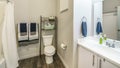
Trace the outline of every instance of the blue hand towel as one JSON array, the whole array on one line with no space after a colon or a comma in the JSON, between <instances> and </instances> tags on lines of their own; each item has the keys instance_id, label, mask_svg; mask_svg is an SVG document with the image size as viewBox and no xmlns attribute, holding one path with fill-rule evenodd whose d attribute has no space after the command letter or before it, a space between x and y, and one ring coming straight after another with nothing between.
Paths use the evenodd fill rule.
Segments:
<instances>
[{"instance_id":1,"label":"blue hand towel","mask_svg":"<svg viewBox=\"0 0 120 68\"><path fill-rule=\"evenodd\" d=\"M101 22L98 22L97 25L96 30L97 34L99 34L103 32Z\"/></svg>"},{"instance_id":2,"label":"blue hand towel","mask_svg":"<svg viewBox=\"0 0 120 68\"><path fill-rule=\"evenodd\" d=\"M27 32L27 24L25 23L20 23L20 32L22 33L23 32Z\"/></svg>"},{"instance_id":3,"label":"blue hand towel","mask_svg":"<svg viewBox=\"0 0 120 68\"><path fill-rule=\"evenodd\" d=\"M87 35L87 23L86 22L82 22L82 26L81 24L82 30L82 34L85 38Z\"/></svg>"},{"instance_id":4,"label":"blue hand towel","mask_svg":"<svg viewBox=\"0 0 120 68\"><path fill-rule=\"evenodd\" d=\"M31 23L30 26L30 32L36 32L36 23Z\"/></svg>"}]
</instances>

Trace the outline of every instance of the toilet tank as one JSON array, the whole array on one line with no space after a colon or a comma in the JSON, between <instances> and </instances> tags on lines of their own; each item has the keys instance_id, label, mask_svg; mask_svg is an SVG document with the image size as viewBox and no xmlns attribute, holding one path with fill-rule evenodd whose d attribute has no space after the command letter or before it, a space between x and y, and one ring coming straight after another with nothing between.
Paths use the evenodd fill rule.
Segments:
<instances>
[{"instance_id":1,"label":"toilet tank","mask_svg":"<svg viewBox=\"0 0 120 68\"><path fill-rule=\"evenodd\" d=\"M54 35L45 35L41 36L43 37L43 42L44 46L48 46L52 44L53 36Z\"/></svg>"}]
</instances>

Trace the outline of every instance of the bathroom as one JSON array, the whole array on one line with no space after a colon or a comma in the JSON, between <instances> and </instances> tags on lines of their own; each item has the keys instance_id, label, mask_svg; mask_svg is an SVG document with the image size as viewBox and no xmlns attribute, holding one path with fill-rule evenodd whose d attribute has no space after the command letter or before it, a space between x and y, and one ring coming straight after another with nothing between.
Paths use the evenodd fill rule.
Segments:
<instances>
[{"instance_id":1,"label":"bathroom","mask_svg":"<svg viewBox=\"0 0 120 68\"><path fill-rule=\"evenodd\" d=\"M120 60L119 29L117 25L119 21L119 12L120 0L0 0L0 33L0 68L120 68ZM97 25L99 21L100 25ZM107 40L104 39L106 38Z\"/></svg>"}]
</instances>

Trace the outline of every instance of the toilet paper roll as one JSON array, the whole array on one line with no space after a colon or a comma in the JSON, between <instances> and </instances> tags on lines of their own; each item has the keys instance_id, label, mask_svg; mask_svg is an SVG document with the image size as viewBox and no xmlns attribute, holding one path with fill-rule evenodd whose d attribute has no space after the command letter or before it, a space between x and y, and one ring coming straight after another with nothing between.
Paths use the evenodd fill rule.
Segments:
<instances>
[{"instance_id":1,"label":"toilet paper roll","mask_svg":"<svg viewBox=\"0 0 120 68\"><path fill-rule=\"evenodd\" d=\"M65 50L66 50L67 47L68 46L62 43L61 46L62 49Z\"/></svg>"}]
</instances>

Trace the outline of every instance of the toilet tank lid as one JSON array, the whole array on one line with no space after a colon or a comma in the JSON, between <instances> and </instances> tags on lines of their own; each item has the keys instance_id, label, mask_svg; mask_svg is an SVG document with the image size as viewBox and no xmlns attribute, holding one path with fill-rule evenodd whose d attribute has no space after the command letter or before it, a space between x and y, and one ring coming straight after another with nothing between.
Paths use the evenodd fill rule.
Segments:
<instances>
[{"instance_id":1,"label":"toilet tank lid","mask_svg":"<svg viewBox=\"0 0 120 68\"><path fill-rule=\"evenodd\" d=\"M46 46L45 48L45 52L49 53L53 53L55 50L54 46Z\"/></svg>"}]
</instances>

